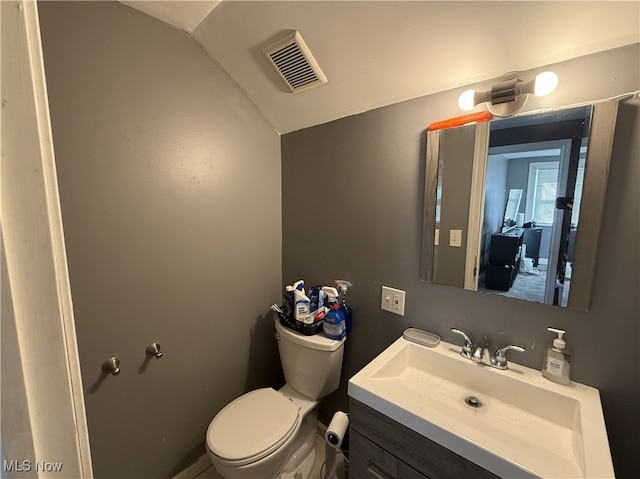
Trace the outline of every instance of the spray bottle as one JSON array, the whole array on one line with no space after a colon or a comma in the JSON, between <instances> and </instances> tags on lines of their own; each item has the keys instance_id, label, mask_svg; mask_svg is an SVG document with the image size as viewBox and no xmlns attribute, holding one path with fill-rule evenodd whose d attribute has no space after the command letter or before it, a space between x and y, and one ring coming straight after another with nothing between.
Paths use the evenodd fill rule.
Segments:
<instances>
[{"instance_id":1,"label":"spray bottle","mask_svg":"<svg viewBox=\"0 0 640 479\"><path fill-rule=\"evenodd\" d=\"M351 333L352 325L352 310L351 306L347 303L346 299L348 287L353 286L350 282L346 280L336 279L334 282L338 291L340 292L340 305L342 310L345 317L345 329L347 335Z\"/></svg>"},{"instance_id":2,"label":"spray bottle","mask_svg":"<svg viewBox=\"0 0 640 479\"><path fill-rule=\"evenodd\" d=\"M336 288L325 286L322 289L327 296L329 305L329 310L323 318L323 329L325 336L331 339L338 340L344 338L346 334L345 325L345 317L338 301L338 293Z\"/></svg>"}]
</instances>

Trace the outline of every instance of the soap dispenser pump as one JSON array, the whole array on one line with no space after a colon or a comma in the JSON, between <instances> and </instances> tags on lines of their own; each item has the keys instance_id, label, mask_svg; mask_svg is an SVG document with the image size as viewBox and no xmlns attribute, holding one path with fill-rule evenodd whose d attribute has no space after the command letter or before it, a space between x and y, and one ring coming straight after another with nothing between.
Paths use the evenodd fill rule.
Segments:
<instances>
[{"instance_id":1,"label":"soap dispenser pump","mask_svg":"<svg viewBox=\"0 0 640 479\"><path fill-rule=\"evenodd\" d=\"M543 377L553 382L564 385L569 384L570 380L571 352L565 349L566 343L563 337L565 331L560 329L548 327L548 331L555 333L559 336L553 340L553 346L546 350L542 372Z\"/></svg>"}]
</instances>

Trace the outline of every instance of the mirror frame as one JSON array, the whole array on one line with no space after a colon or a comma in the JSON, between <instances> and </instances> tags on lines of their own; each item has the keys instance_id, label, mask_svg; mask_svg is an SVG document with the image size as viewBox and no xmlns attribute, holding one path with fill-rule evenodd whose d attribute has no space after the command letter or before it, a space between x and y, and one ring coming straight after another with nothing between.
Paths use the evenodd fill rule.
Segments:
<instances>
[{"instance_id":1,"label":"mirror frame","mask_svg":"<svg viewBox=\"0 0 640 479\"><path fill-rule=\"evenodd\" d=\"M575 252L575 262L580 268L573 277L568 300L568 308L588 311L589 307L595 271L597 250L601 228L610 162L618 110L619 101L606 101L593 104L590 125L583 188L581 211L590 211L589 215L580 218L580 227L576 235ZM430 283L434 283L434 242L436 231L435 217L441 130L427 130L426 158L421 261L421 280ZM479 140L477 135L475 144L473 168L479 168L476 159L487 155L488 142ZM489 122L476 124L481 131L479 137L489 136L485 132ZM467 233L472 238L477 235L469 229Z\"/></svg>"}]
</instances>

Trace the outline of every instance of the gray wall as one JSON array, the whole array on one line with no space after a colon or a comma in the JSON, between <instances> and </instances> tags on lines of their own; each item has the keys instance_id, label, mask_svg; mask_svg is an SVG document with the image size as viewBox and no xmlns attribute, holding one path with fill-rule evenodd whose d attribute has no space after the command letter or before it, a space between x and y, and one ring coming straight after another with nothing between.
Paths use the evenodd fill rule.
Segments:
<instances>
[{"instance_id":1,"label":"gray wall","mask_svg":"<svg viewBox=\"0 0 640 479\"><path fill-rule=\"evenodd\" d=\"M280 137L255 107L195 41L182 32L116 2L47 2L39 4L56 158L93 461L96 478L167 478L204 452L203 440L210 420L229 401L250 389L282 382L269 305L281 296L281 210ZM114 354L121 359L121 375L100 377L101 363ZM145 347L154 340L162 345L165 357L145 363Z\"/></svg>"},{"instance_id":2,"label":"gray wall","mask_svg":"<svg viewBox=\"0 0 640 479\"><path fill-rule=\"evenodd\" d=\"M426 128L432 122L459 115L457 99L463 88L419 98L282 136L283 222L283 280L288 283L303 276L311 285L342 277L354 282L349 294L354 311L353 332L347 341L341 388L321 404L321 420L328 421L334 410L348 407L347 380L410 326L433 331L447 341L459 344L459 339L448 330L454 325L467 330L477 339L485 335L496 345L520 344L528 349L513 360L540 370L544 350L553 339L545 328L553 325L567 330L567 346L574 351L573 380L600 388L617 477L634 477L640 450L637 406L640 402L640 358L636 342L640 336L639 275L639 206L640 108L638 101L622 105L616 134L590 309L587 313L419 282L419 268ZM560 84L551 101L564 105L605 98L640 88L639 44L548 66L559 74ZM382 284L407 290L405 317L379 310ZM317 190L311 181L320 166L328 175L323 187ZM312 219L311 211L323 211L323 222ZM543 105L535 97L528 104L533 109ZM541 70L522 75L528 78Z\"/></svg>"},{"instance_id":3,"label":"gray wall","mask_svg":"<svg viewBox=\"0 0 640 479\"><path fill-rule=\"evenodd\" d=\"M480 260L481 270L483 270L488 260L491 236L495 232L501 231L507 196L506 182L508 166L508 160L502 157L489 155L487 161L485 192L484 215L482 226L482 236L481 243L482 247Z\"/></svg>"},{"instance_id":4,"label":"gray wall","mask_svg":"<svg viewBox=\"0 0 640 479\"><path fill-rule=\"evenodd\" d=\"M464 287L465 278L466 254L470 203L475 139L476 135L476 126L465 126L460 128L451 129L440 131L439 162L442 166L442 189L440 223L435 225L439 230L439 245L434 247L434 253L437 257L438 265L446 264L448 268L434 267L433 276L433 282L444 285ZM450 230L458 230L462 232L460 247L450 245Z\"/></svg>"}]
</instances>

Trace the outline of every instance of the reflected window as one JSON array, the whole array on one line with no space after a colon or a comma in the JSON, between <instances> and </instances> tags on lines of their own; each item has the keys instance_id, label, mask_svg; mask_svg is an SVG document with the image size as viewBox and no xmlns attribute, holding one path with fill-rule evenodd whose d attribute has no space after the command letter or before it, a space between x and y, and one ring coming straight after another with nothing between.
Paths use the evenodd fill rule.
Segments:
<instances>
[{"instance_id":1,"label":"reflected window","mask_svg":"<svg viewBox=\"0 0 640 479\"><path fill-rule=\"evenodd\" d=\"M440 223L441 208L442 196L442 186L440 185L439 184L436 190L436 223Z\"/></svg>"},{"instance_id":2,"label":"reflected window","mask_svg":"<svg viewBox=\"0 0 640 479\"><path fill-rule=\"evenodd\" d=\"M585 158L581 156L577 172L575 190L575 194L572 212L571 220L571 224L574 226L578 224L582 194L584 178L585 166Z\"/></svg>"},{"instance_id":3,"label":"reflected window","mask_svg":"<svg viewBox=\"0 0 640 479\"><path fill-rule=\"evenodd\" d=\"M529 164L528 187L529 197L527 203L526 217L531 219L537 226L550 226L553 224L555 211L555 198L560 195L558 189L559 161L548 161L546 162L533 162ZM571 218L571 224L575 226L578 224L584 177L585 165L585 157L581 156L577 170L575 189L575 194Z\"/></svg>"},{"instance_id":4,"label":"reflected window","mask_svg":"<svg viewBox=\"0 0 640 479\"><path fill-rule=\"evenodd\" d=\"M528 178L529 186L528 190L532 195L530 203L531 212L527 212L527 216L534 221L536 225L545 226L550 226L553 224L555 212L555 201L557 196L557 190L559 167L559 161L550 161L548 162L532 162L529 166L529 174Z\"/></svg>"}]
</instances>

